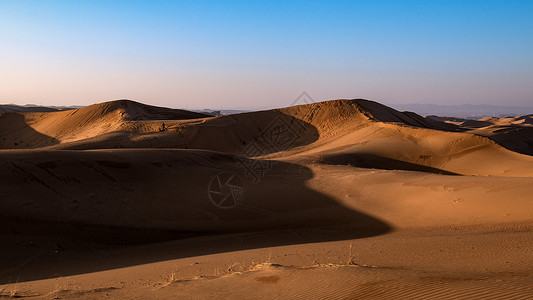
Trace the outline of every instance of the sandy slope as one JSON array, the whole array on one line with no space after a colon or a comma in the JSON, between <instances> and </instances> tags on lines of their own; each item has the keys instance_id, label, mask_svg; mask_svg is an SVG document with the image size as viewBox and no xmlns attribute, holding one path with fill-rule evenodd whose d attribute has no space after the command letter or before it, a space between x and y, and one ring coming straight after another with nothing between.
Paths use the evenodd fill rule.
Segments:
<instances>
[{"instance_id":1,"label":"sandy slope","mask_svg":"<svg viewBox=\"0 0 533 300\"><path fill-rule=\"evenodd\" d=\"M103 103L71 111L43 113L0 113L0 197L1 225L0 294L41 298L178 298L384 298L527 298L531 293L533 190L533 157L513 151L512 142L498 144L501 139L487 133L490 126L503 126L501 120L479 120L491 125L469 128L457 121L424 118L412 113L402 113L368 100L338 100L266 111L214 117L185 111L153 107L126 100Z\"/></svg>"},{"instance_id":2,"label":"sandy slope","mask_svg":"<svg viewBox=\"0 0 533 300\"><path fill-rule=\"evenodd\" d=\"M476 122L482 122L482 125L475 127L469 127L465 125L462 125L468 132L488 137L496 141L505 147L516 152L529 155L533 155L533 116L527 114L527 116L503 118L488 118L482 119Z\"/></svg>"},{"instance_id":3,"label":"sandy slope","mask_svg":"<svg viewBox=\"0 0 533 300\"><path fill-rule=\"evenodd\" d=\"M472 120L453 118L449 118L433 116L427 116L426 119L444 122L450 124L456 125L458 130L487 137L497 142L510 150L520 153L529 155L533 154L533 115L524 115L526 116L501 118L489 117L477 120Z\"/></svg>"},{"instance_id":4,"label":"sandy slope","mask_svg":"<svg viewBox=\"0 0 533 300\"><path fill-rule=\"evenodd\" d=\"M36 148L92 138L112 132L122 132L126 123L138 120L146 120L150 121L163 119L178 120L206 117L208 115L181 110L156 107L142 104L127 100L117 100L66 111L31 113L6 113L0 114L0 122L2 126L0 130L0 137L2 137L2 148L7 149ZM162 123L158 123L157 126L151 126L151 130L158 130Z\"/></svg>"}]
</instances>

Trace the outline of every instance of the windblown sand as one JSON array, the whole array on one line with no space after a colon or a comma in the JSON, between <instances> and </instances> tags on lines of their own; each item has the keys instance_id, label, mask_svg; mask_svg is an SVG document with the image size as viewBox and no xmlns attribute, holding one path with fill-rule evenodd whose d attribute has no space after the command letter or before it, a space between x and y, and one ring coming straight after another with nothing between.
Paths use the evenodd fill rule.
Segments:
<instances>
[{"instance_id":1,"label":"windblown sand","mask_svg":"<svg viewBox=\"0 0 533 300\"><path fill-rule=\"evenodd\" d=\"M250 299L533 299L533 122L531 117L472 120L422 117L410 112L400 112L369 100L336 100L273 110L214 117L198 113L155 107L121 99L68 111L46 112L9 112L0 114L0 297L22 297L32 299L202 299L225 298Z\"/></svg>"}]
</instances>

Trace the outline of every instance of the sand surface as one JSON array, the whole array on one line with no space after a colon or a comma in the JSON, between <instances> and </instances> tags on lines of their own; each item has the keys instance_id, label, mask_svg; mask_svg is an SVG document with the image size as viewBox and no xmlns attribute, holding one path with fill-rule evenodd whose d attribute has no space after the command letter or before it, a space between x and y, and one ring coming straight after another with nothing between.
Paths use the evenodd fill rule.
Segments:
<instances>
[{"instance_id":1,"label":"sand surface","mask_svg":"<svg viewBox=\"0 0 533 300\"><path fill-rule=\"evenodd\" d=\"M533 299L533 117L472 120L429 117L398 111L369 100L335 100L280 109L214 117L192 112L150 106L122 99L67 111L0 113L0 298L19 297L34 299L206 299L221 298L258 299Z\"/></svg>"}]
</instances>

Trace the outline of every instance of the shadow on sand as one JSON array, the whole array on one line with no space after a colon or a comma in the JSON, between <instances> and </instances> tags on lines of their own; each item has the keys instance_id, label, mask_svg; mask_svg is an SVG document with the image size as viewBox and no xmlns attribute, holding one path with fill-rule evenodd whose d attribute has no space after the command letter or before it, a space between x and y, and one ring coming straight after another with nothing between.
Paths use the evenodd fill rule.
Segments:
<instances>
[{"instance_id":1,"label":"shadow on sand","mask_svg":"<svg viewBox=\"0 0 533 300\"><path fill-rule=\"evenodd\" d=\"M183 144L191 148L208 150L163 149L150 148L83 151L40 150L24 151L0 150L0 250L0 284L75 275L179 258L257 248L362 238L387 233L392 229L380 220L344 206L334 199L307 187L306 183L315 175L305 166L285 162L261 160L250 158L311 143L318 138L316 127L276 111L236 117L216 118L191 133L175 145ZM21 130L27 130L20 115ZM224 150L238 155L211 151Z\"/></svg>"},{"instance_id":2,"label":"shadow on sand","mask_svg":"<svg viewBox=\"0 0 533 300\"><path fill-rule=\"evenodd\" d=\"M354 167L375 169L392 170L399 170L423 172L447 175L461 175L452 172L437 168L431 167L425 165L412 163L366 153L352 153L350 154L345 154L327 155L322 158L320 162L322 163L334 165L350 165Z\"/></svg>"},{"instance_id":3,"label":"shadow on sand","mask_svg":"<svg viewBox=\"0 0 533 300\"><path fill-rule=\"evenodd\" d=\"M501 145L509 150L522 154L526 155L533 156L533 127L517 126L507 126L494 131L493 131L492 135L486 136L495 141Z\"/></svg>"},{"instance_id":4,"label":"shadow on sand","mask_svg":"<svg viewBox=\"0 0 533 300\"><path fill-rule=\"evenodd\" d=\"M58 140L52 137L37 132L26 123L24 115L19 113L0 113L0 149L24 149L48 146L58 144Z\"/></svg>"},{"instance_id":5,"label":"shadow on sand","mask_svg":"<svg viewBox=\"0 0 533 300\"><path fill-rule=\"evenodd\" d=\"M262 161L208 151L147 149L147 150L80 151L10 154L10 160L6 161L5 155L0 154L2 186L0 198L3 255L0 261L0 284L8 284L16 277L19 282L93 272L184 257L275 246L361 238L387 233L391 228L380 220L348 208L325 195L308 188L305 183L313 177L312 171L303 166L280 162ZM161 245L160 251L143 252L134 250L138 245L179 239L186 245L199 237L203 246L199 248L190 243L192 248ZM259 163L270 166L258 178L242 167L243 163L251 165ZM217 240L228 235L235 235L241 242L220 245ZM113 254L125 247L136 253L127 259ZM108 255L97 254L100 247L107 249ZM228 196L226 203L221 205L219 195ZM265 237L244 242L248 237L257 235ZM226 179L232 176L236 181L225 186Z\"/></svg>"}]
</instances>

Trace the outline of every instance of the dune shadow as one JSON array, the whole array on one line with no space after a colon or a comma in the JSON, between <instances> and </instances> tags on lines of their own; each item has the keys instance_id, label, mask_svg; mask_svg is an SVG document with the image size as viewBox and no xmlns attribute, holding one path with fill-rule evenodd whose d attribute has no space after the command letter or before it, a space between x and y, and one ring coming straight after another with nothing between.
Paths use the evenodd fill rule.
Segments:
<instances>
[{"instance_id":1,"label":"dune shadow","mask_svg":"<svg viewBox=\"0 0 533 300\"><path fill-rule=\"evenodd\" d=\"M502 128L496 130L486 136L509 150L522 154L526 155L533 156L533 127L529 127L514 125L516 126L506 126Z\"/></svg>"},{"instance_id":2,"label":"dune shadow","mask_svg":"<svg viewBox=\"0 0 533 300\"><path fill-rule=\"evenodd\" d=\"M313 126L295 117L278 110L271 110L231 115L224 115L219 117L207 119L200 123L193 122L189 124L185 123L175 128L169 128L167 135L163 135L158 139L159 147L165 147L189 149L202 149L242 155L248 157L262 156L273 153L287 150L312 143L319 138L318 130ZM146 145L147 141L124 146L128 147Z\"/></svg>"},{"instance_id":3,"label":"dune shadow","mask_svg":"<svg viewBox=\"0 0 533 300\"><path fill-rule=\"evenodd\" d=\"M165 126L165 130L143 132L125 131L114 131L94 137L67 143L61 145L59 149L68 150L79 150L125 148L162 148L185 149L201 149L229 153L249 157L262 156L309 144L317 140L319 136L317 129L313 126L293 116L284 113L278 110L271 110L213 117L198 120L194 119L177 123L172 121L156 123Z\"/></svg>"},{"instance_id":4,"label":"dune shadow","mask_svg":"<svg viewBox=\"0 0 533 300\"><path fill-rule=\"evenodd\" d=\"M173 259L257 248L363 238L388 233L392 228L381 220L350 208L324 194L309 188L305 183L315 176L310 169L301 165L275 161L260 160L211 151L139 149L134 150L78 151L54 151L0 155L0 199L2 247L4 254L0 259L0 284L10 284L15 277L20 282L101 271Z\"/></svg>"},{"instance_id":5,"label":"dune shadow","mask_svg":"<svg viewBox=\"0 0 533 300\"><path fill-rule=\"evenodd\" d=\"M372 169L395 170L399 170L423 172L447 175L461 175L459 174L441 169L419 164L412 163L366 153L350 153L348 154L335 154L322 156L320 162L322 163L334 165L349 165L354 167Z\"/></svg>"},{"instance_id":6,"label":"dune shadow","mask_svg":"<svg viewBox=\"0 0 533 300\"><path fill-rule=\"evenodd\" d=\"M491 122L476 120L469 120L467 119L463 121L460 126L462 127L473 128L481 128L493 125Z\"/></svg>"},{"instance_id":7,"label":"dune shadow","mask_svg":"<svg viewBox=\"0 0 533 300\"><path fill-rule=\"evenodd\" d=\"M24 115L20 113L0 113L0 149L24 149L48 146L58 144L58 140L52 137L43 134L36 131L26 123Z\"/></svg>"}]
</instances>

